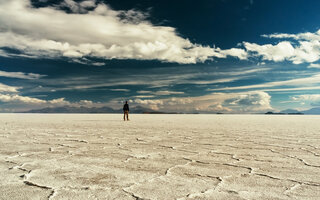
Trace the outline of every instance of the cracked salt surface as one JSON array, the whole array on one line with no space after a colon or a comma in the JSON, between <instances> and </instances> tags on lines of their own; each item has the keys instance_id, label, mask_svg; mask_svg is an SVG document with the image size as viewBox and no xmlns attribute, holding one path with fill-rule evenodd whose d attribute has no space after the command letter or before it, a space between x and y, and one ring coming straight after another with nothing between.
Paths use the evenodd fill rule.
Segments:
<instances>
[{"instance_id":1,"label":"cracked salt surface","mask_svg":"<svg viewBox=\"0 0 320 200\"><path fill-rule=\"evenodd\" d=\"M142 200L155 199L164 200L175 199L179 200L232 199L319 199L320 192L320 116L276 116L254 115L131 115L131 122L122 122L122 115L112 114L69 115L57 114L0 114L0 199L131 199Z\"/></svg>"}]
</instances>

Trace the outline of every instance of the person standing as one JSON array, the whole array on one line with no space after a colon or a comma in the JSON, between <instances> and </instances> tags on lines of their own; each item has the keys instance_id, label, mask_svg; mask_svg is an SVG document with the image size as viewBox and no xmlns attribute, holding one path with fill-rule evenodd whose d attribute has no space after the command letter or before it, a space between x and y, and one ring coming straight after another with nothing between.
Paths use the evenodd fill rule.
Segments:
<instances>
[{"instance_id":1,"label":"person standing","mask_svg":"<svg viewBox=\"0 0 320 200\"><path fill-rule=\"evenodd\" d=\"M127 101L126 101L123 107L124 117L124 122L126 118L128 122L129 120L128 116L129 112L129 106Z\"/></svg>"}]
</instances>

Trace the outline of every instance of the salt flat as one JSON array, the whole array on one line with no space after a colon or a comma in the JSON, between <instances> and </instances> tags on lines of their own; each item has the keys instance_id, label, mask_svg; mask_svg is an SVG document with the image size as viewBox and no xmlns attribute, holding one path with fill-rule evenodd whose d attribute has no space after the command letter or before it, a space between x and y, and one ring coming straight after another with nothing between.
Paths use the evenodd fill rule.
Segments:
<instances>
[{"instance_id":1,"label":"salt flat","mask_svg":"<svg viewBox=\"0 0 320 200\"><path fill-rule=\"evenodd\" d=\"M114 114L0 114L0 199L161 199L165 200L178 199L320 199L320 116L219 115L130 115L132 121L126 122L122 121L122 115Z\"/></svg>"}]
</instances>

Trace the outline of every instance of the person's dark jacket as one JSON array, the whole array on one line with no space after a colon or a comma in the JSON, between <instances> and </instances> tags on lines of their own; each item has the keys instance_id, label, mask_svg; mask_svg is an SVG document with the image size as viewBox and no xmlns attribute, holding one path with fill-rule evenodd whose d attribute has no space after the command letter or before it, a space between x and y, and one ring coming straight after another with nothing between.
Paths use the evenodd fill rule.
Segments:
<instances>
[{"instance_id":1,"label":"person's dark jacket","mask_svg":"<svg viewBox=\"0 0 320 200\"><path fill-rule=\"evenodd\" d=\"M123 111L129 111L129 105L128 104L124 104L123 109Z\"/></svg>"}]
</instances>

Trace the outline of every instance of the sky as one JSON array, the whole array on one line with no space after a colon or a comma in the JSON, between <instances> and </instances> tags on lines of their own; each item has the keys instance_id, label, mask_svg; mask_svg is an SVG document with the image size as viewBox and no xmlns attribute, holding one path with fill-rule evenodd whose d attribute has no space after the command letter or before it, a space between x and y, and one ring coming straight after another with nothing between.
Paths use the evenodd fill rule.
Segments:
<instances>
[{"instance_id":1,"label":"sky","mask_svg":"<svg viewBox=\"0 0 320 200\"><path fill-rule=\"evenodd\" d=\"M320 1L304 0L203 0L196 1L138 0L0 0L0 112L17 112L48 107L74 106L97 107L108 106L119 110L127 99L131 107L140 106L158 111L193 113L263 113L269 111L277 112L287 109L305 110L320 106Z\"/></svg>"}]
</instances>

